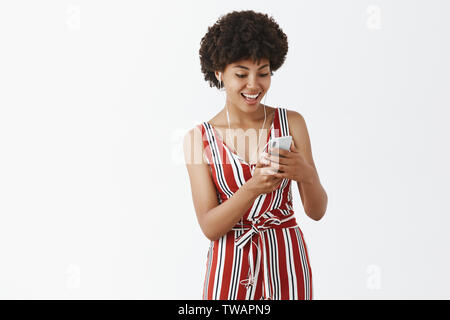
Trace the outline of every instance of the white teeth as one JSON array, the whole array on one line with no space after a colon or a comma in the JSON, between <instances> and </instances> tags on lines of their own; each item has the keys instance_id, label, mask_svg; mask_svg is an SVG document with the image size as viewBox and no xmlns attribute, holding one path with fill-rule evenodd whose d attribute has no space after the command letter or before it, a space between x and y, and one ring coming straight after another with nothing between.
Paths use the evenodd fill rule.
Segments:
<instances>
[{"instance_id":1,"label":"white teeth","mask_svg":"<svg viewBox=\"0 0 450 320\"><path fill-rule=\"evenodd\" d=\"M242 93L245 97L249 98L254 99L258 97L260 93L254 95L250 95L243 93Z\"/></svg>"}]
</instances>

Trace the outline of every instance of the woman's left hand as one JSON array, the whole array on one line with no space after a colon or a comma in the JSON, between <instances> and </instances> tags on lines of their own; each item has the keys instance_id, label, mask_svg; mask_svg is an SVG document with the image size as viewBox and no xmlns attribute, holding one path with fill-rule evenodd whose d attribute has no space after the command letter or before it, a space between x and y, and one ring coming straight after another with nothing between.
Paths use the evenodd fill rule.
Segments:
<instances>
[{"instance_id":1,"label":"woman's left hand","mask_svg":"<svg viewBox=\"0 0 450 320\"><path fill-rule=\"evenodd\" d=\"M278 169L278 173L275 173L274 176L280 178L285 178L305 183L312 183L315 172L314 168L308 163L306 161L294 144L293 140L289 151L282 149L277 148L273 148L266 158L271 161L273 166Z\"/></svg>"}]
</instances>

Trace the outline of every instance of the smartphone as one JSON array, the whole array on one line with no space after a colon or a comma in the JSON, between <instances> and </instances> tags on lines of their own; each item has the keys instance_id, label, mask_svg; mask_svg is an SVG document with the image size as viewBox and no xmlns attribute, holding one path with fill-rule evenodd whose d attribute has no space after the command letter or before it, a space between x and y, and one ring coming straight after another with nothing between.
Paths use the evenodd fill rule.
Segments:
<instances>
[{"instance_id":1,"label":"smartphone","mask_svg":"<svg viewBox=\"0 0 450 320\"><path fill-rule=\"evenodd\" d=\"M281 137L273 138L270 142L269 146L269 150L272 148L276 148L283 149L289 151L292 141L292 136L283 136Z\"/></svg>"}]
</instances>

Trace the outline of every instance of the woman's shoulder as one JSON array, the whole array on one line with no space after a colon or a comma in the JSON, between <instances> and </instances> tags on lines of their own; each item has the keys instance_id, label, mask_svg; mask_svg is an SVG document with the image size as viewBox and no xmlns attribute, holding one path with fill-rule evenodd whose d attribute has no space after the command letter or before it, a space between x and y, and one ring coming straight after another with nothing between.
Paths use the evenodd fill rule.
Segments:
<instances>
[{"instance_id":1,"label":"woman's shoulder","mask_svg":"<svg viewBox=\"0 0 450 320\"><path fill-rule=\"evenodd\" d=\"M286 108L281 108L286 110L286 114L289 122L290 124L291 122L295 125L296 123L297 125L305 121L303 115L299 112L295 110Z\"/></svg>"},{"instance_id":2,"label":"woman's shoulder","mask_svg":"<svg viewBox=\"0 0 450 320\"><path fill-rule=\"evenodd\" d=\"M225 117L225 121L223 121L223 117L222 114L223 110L220 111L210 119L208 120L203 121L202 125L207 125L215 127L221 127L226 121L226 115Z\"/></svg>"},{"instance_id":3,"label":"woman's shoulder","mask_svg":"<svg viewBox=\"0 0 450 320\"><path fill-rule=\"evenodd\" d=\"M294 144L298 146L298 144L299 146L301 141L309 141L309 136L305 119L301 113L295 110L289 109L287 109L287 115L289 130L294 139Z\"/></svg>"}]
</instances>

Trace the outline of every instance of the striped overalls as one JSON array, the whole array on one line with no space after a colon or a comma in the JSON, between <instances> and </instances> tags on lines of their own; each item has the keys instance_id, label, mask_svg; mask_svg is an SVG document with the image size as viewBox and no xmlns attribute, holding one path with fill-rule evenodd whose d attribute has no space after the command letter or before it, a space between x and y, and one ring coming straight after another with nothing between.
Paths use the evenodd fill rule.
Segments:
<instances>
[{"instance_id":1,"label":"striped overalls","mask_svg":"<svg viewBox=\"0 0 450 320\"><path fill-rule=\"evenodd\" d=\"M215 241L211 241L207 257L203 293L203 299L239 300L270 299L312 299L312 276L308 254L302 231L296 222L292 206L291 179L283 179L279 187L271 193L258 195L251 208L245 212L242 220L226 234ZM256 165L246 163L244 159L232 152L224 142L219 133L207 121L198 126L202 131L205 156L210 168L216 189L219 203L227 200L251 177ZM267 141L275 137L290 135L287 117L287 109L277 107Z\"/></svg>"}]
</instances>

